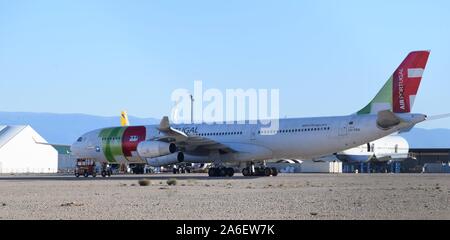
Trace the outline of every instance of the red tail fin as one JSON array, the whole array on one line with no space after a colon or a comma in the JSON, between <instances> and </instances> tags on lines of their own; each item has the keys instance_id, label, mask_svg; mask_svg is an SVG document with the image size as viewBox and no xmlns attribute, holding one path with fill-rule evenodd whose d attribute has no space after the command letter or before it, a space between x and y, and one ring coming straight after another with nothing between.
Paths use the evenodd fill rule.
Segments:
<instances>
[{"instance_id":1,"label":"red tail fin","mask_svg":"<svg viewBox=\"0 0 450 240\"><path fill-rule=\"evenodd\" d=\"M409 54L396 70L393 75L393 112L400 113L405 113L410 112L414 102L422 77L430 52L431 51L417 51L409 53Z\"/></svg>"}]
</instances>

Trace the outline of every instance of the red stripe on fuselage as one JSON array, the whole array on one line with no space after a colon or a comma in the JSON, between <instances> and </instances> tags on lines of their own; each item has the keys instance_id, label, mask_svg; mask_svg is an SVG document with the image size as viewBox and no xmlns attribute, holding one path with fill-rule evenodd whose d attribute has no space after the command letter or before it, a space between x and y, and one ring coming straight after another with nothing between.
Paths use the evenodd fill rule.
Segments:
<instances>
[{"instance_id":1,"label":"red stripe on fuselage","mask_svg":"<svg viewBox=\"0 0 450 240\"><path fill-rule=\"evenodd\" d=\"M146 136L146 128L143 126L130 126L132 127L127 127L127 128L124 133L122 139L122 149L125 157L131 157L132 155L131 153L137 149L137 145L141 142L145 140Z\"/></svg>"}]
</instances>

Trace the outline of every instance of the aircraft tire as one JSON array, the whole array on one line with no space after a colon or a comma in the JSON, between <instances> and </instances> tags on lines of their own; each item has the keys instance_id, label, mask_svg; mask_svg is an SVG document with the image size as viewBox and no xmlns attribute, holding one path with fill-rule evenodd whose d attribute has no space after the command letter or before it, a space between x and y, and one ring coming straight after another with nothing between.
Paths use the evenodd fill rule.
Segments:
<instances>
[{"instance_id":1,"label":"aircraft tire","mask_svg":"<svg viewBox=\"0 0 450 240\"><path fill-rule=\"evenodd\" d=\"M102 177L106 177L107 173L106 175L106 171L102 171L101 173Z\"/></svg>"},{"instance_id":2,"label":"aircraft tire","mask_svg":"<svg viewBox=\"0 0 450 240\"><path fill-rule=\"evenodd\" d=\"M84 177L88 177L89 175L88 171L87 173L86 171L84 174Z\"/></svg>"},{"instance_id":3,"label":"aircraft tire","mask_svg":"<svg viewBox=\"0 0 450 240\"><path fill-rule=\"evenodd\" d=\"M267 176L271 176L272 174L272 169L270 168L264 168L264 175Z\"/></svg>"},{"instance_id":4,"label":"aircraft tire","mask_svg":"<svg viewBox=\"0 0 450 240\"><path fill-rule=\"evenodd\" d=\"M250 172L249 168L244 168L242 171L243 176L250 176Z\"/></svg>"},{"instance_id":5,"label":"aircraft tire","mask_svg":"<svg viewBox=\"0 0 450 240\"><path fill-rule=\"evenodd\" d=\"M230 177L233 177L235 172L234 173L234 169L232 168L228 168L226 169L227 171L226 170L227 174L226 175Z\"/></svg>"},{"instance_id":6,"label":"aircraft tire","mask_svg":"<svg viewBox=\"0 0 450 240\"><path fill-rule=\"evenodd\" d=\"M278 171L277 168L273 167L272 170L272 176L277 176L278 175Z\"/></svg>"},{"instance_id":7,"label":"aircraft tire","mask_svg":"<svg viewBox=\"0 0 450 240\"><path fill-rule=\"evenodd\" d=\"M219 168L217 172L219 173L217 175L221 177L223 177L227 176L228 173L227 168L226 168L220 167L222 168Z\"/></svg>"},{"instance_id":8,"label":"aircraft tire","mask_svg":"<svg viewBox=\"0 0 450 240\"><path fill-rule=\"evenodd\" d=\"M211 177L215 177L215 168L210 168L208 171L208 176Z\"/></svg>"}]
</instances>

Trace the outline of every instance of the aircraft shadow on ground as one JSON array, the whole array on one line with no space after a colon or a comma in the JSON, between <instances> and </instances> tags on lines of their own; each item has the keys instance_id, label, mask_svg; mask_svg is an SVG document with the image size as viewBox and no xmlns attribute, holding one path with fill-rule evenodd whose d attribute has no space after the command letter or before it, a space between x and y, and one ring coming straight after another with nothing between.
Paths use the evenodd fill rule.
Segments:
<instances>
[{"instance_id":1,"label":"aircraft shadow on ground","mask_svg":"<svg viewBox=\"0 0 450 240\"><path fill-rule=\"evenodd\" d=\"M54 180L63 181L94 181L92 180L101 181L106 181L129 180L139 180L145 178L152 180L166 180L174 178L178 180L230 180L253 179L260 178L265 176L243 177L245 176L221 177L210 177L206 175L191 175L187 174L185 175L114 175L111 177L103 177L99 176L95 177L95 178L91 176L87 177L78 177L67 175L43 176L20 176L8 175L0 176L0 182L3 181L56 181Z\"/></svg>"}]
</instances>

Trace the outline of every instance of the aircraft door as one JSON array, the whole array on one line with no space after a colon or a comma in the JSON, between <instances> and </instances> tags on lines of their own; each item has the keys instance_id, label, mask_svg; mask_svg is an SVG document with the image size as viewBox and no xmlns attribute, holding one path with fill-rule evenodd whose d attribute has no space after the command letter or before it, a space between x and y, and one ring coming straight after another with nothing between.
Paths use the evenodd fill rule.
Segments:
<instances>
[{"instance_id":1,"label":"aircraft door","mask_svg":"<svg viewBox=\"0 0 450 240\"><path fill-rule=\"evenodd\" d=\"M250 134L250 140L254 141L255 139L256 141L256 134L255 130L252 130Z\"/></svg>"},{"instance_id":2,"label":"aircraft door","mask_svg":"<svg viewBox=\"0 0 450 240\"><path fill-rule=\"evenodd\" d=\"M348 132L348 122L347 120L343 120L342 122L341 120L339 127L338 136L347 136Z\"/></svg>"},{"instance_id":3,"label":"aircraft door","mask_svg":"<svg viewBox=\"0 0 450 240\"><path fill-rule=\"evenodd\" d=\"M350 133L348 132L354 133L358 129L357 124L356 118L352 117L350 119L346 119L342 121L341 121L338 135L341 136L346 136Z\"/></svg>"},{"instance_id":4,"label":"aircraft door","mask_svg":"<svg viewBox=\"0 0 450 240\"><path fill-rule=\"evenodd\" d=\"M252 141L256 140L256 133L257 129L256 127L252 127L250 130L250 140Z\"/></svg>"}]
</instances>

